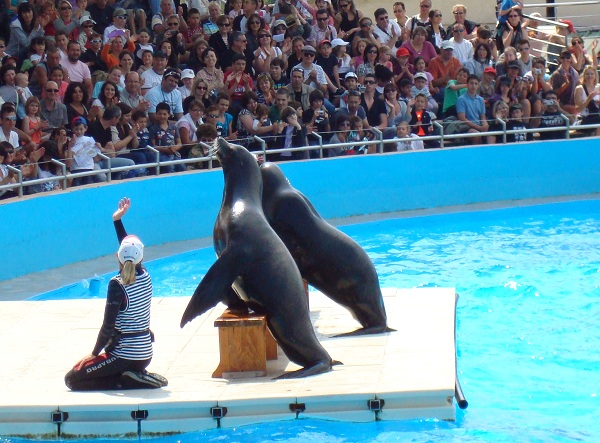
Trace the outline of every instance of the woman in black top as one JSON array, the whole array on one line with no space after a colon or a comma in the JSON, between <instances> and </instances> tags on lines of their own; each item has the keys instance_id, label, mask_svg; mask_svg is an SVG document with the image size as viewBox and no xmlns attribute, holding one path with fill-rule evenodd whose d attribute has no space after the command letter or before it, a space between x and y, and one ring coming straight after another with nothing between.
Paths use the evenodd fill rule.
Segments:
<instances>
[{"instance_id":1,"label":"woman in black top","mask_svg":"<svg viewBox=\"0 0 600 443\"><path fill-rule=\"evenodd\" d=\"M169 384L165 378L157 374L148 373L145 369L150 363L152 356L152 334L150 330L150 309L152 294L152 284L148 272L141 263L143 259L143 245L137 236L127 235L121 220L130 207L130 199L124 198L118 203L118 208L113 215L113 220L120 246L117 254L120 271L109 283L103 323L95 345L91 354L81 359L65 376L65 383L71 390L80 391L138 389L160 388Z\"/></svg>"}]
</instances>

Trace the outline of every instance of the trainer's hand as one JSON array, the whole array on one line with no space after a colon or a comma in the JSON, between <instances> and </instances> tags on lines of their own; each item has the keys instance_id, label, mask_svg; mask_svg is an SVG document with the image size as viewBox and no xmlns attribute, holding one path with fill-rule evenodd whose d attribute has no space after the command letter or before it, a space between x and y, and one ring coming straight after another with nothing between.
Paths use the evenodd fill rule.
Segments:
<instances>
[{"instance_id":1,"label":"trainer's hand","mask_svg":"<svg viewBox=\"0 0 600 443\"><path fill-rule=\"evenodd\" d=\"M126 213L129 209L131 205L130 199L126 197L122 199L121 199L118 204L118 209L114 212L112 217L113 221L120 220Z\"/></svg>"},{"instance_id":2,"label":"trainer's hand","mask_svg":"<svg viewBox=\"0 0 600 443\"><path fill-rule=\"evenodd\" d=\"M82 359L76 364L74 368L79 371L82 367L83 367L89 362L95 359L96 357L98 357L91 354Z\"/></svg>"}]
</instances>

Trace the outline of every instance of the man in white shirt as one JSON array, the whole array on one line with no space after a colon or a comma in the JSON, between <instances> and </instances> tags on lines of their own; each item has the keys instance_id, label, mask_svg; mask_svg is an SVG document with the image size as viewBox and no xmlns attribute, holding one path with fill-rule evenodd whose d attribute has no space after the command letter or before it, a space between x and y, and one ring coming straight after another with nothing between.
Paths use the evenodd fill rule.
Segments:
<instances>
[{"instance_id":1,"label":"man in white shirt","mask_svg":"<svg viewBox=\"0 0 600 443\"><path fill-rule=\"evenodd\" d=\"M293 68L302 68L304 75L304 83L317 89L320 89L325 95L327 92L327 86L328 84L326 75L321 66L315 64L314 62L316 55L316 51L314 47L309 45L305 45L302 50L303 55L302 58L302 62Z\"/></svg>"},{"instance_id":2,"label":"man in white shirt","mask_svg":"<svg viewBox=\"0 0 600 443\"><path fill-rule=\"evenodd\" d=\"M156 107L158 103L164 102L169 105L171 113L170 120L179 120L183 115L183 111L181 94L177 87L180 79L180 73L175 69L169 68L164 71L164 75L160 84L150 89L144 97L149 103L148 116L151 121L155 122Z\"/></svg>"},{"instance_id":3,"label":"man in white shirt","mask_svg":"<svg viewBox=\"0 0 600 443\"><path fill-rule=\"evenodd\" d=\"M396 22L390 22L388 13L385 8L378 8L374 13L376 23L373 32L377 39L384 45L394 48L396 43L401 35L401 30L399 26Z\"/></svg>"},{"instance_id":4,"label":"man in white shirt","mask_svg":"<svg viewBox=\"0 0 600 443\"><path fill-rule=\"evenodd\" d=\"M73 82L81 82L88 91L88 96L92 96L93 86L89 67L79 59L81 55L81 46L79 42L75 41L69 41L67 48L67 57L63 67L66 71L68 75L68 81Z\"/></svg>"},{"instance_id":5,"label":"man in white shirt","mask_svg":"<svg viewBox=\"0 0 600 443\"><path fill-rule=\"evenodd\" d=\"M469 60L473 59L474 55L473 47L470 41L469 41L464 38L465 32L465 27L463 24L455 23L452 30L453 36L450 40L454 45L454 55L463 65Z\"/></svg>"},{"instance_id":6,"label":"man in white shirt","mask_svg":"<svg viewBox=\"0 0 600 443\"><path fill-rule=\"evenodd\" d=\"M161 51L157 51L153 53L153 61L152 68L147 70L143 73L141 77L142 81L142 85L141 87L143 95L151 88L161 83L165 69L167 65L167 61L166 54Z\"/></svg>"}]
</instances>

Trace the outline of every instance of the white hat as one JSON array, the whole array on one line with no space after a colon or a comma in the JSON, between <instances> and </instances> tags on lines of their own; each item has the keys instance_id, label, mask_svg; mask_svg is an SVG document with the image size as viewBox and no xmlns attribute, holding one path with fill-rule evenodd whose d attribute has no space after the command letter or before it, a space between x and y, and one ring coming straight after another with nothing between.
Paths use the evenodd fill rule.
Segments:
<instances>
[{"instance_id":1,"label":"white hat","mask_svg":"<svg viewBox=\"0 0 600 443\"><path fill-rule=\"evenodd\" d=\"M86 11L87 12L82 13L81 17L79 21L80 25L87 21L91 21L93 24L97 24L96 23L91 17L90 13Z\"/></svg>"},{"instance_id":2,"label":"white hat","mask_svg":"<svg viewBox=\"0 0 600 443\"><path fill-rule=\"evenodd\" d=\"M338 46L347 46L349 43L340 38L336 38L331 41L332 48L334 48Z\"/></svg>"},{"instance_id":3,"label":"white hat","mask_svg":"<svg viewBox=\"0 0 600 443\"><path fill-rule=\"evenodd\" d=\"M418 78L422 79L427 80L427 77L425 73L423 72L417 72L413 77L413 79L418 79Z\"/></svg>"},{"instance_id":4,"label":"white hat","mask_svg":"<svg viewBox=\"0 0 600 443\"><path fill-rule=\"evenodd\" d=\"M142 261L143 257L143 250L144 246L138 237L134 235L128 235L122 241L117 254L119 262L123 264L127 261L132 261L136 265Z\"/></svg>"},{"instance_id":5,"label":"white hat","mask_svg":"<svg viewBox=\"0 0 600 443\"><path fill-rule=\"evenodd\" d=\"M445 50L448 49L454 50L454 45L451 41L447 40L443 40L441 44L441 49Z\"/></svg>"},{"instance_id":6,"label":"white hat","mask_svg":"<svg viewBox=\"0 0 600 443\"><path fill-rule=\"evenodd\" d=\"M195 78L195 75L193 70L191 69L183 69L181 73L181 79L191 78L191 79Z\"/></svg>"}]
</instances>

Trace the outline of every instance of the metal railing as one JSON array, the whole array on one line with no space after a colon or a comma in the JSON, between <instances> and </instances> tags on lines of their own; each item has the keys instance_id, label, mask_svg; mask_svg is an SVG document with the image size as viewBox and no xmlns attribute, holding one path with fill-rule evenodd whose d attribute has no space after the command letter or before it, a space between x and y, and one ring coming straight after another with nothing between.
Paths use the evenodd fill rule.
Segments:
<instances>
[{"instance_id":1,"label":"metal railing","mask_svg":"<svg viewBox=\"0 0 600 443\"><path fill-rule=\"evenodd\" d=\"M108 168L75 173L68 172L66 164L53 158L50 162L60 168L60 173L47 178L24 179L21 170L12 166L7 167L14 175L18 182L0 186L0 190L12 190L21 198L24 194L24 189L31 186L47 183L56 182L62 183L62 189L67 189L70 181L76 177L94 176L100 174L107 174L107 183L113 179L112 175L144 168L148 169L155 168L156 175L161 175L160 168L165 166L181 164L190 165L202 163L207 167L200 170L211 170L216 157L210 155L201 157L165 161L161 162L158 151L153 148L149 148L156 156L154 162L120 167L111 167L109 158L103 155L103 159L108 159ZM318 151L318 159L326 158L326 151L333 149L346 149L350 147L375 146L375 153L380 154L384 153L386 145L395 144L406 141L415 141L412 137L384 139L382 131L372 127L373 139L353 142L339 143L323 143L323 134L310 133L318 139L318 144L284 149L268 149L268 137L261 138L256 136L249 139L259 144L260 149L250 151L256 155L263 155L265 159L274 154L314 151ZM497 119L503 130L471 133L445 134L442 122L436 120L432 122L439 134L419 137L420 141L436 141L441 149L448 147L449 143L459 140L467 140L471 138L493 136L501 136L503 145L507 143L507 136L520 133L565 132L564 139L570 139L572 130L579 131L595 130L600 128L600 124L580 125L572 125L567 116L561 114L564 122L564 126L510 130L506 130L506 122ZM210 152L211 146L203 142L194 144L194 146L200 145L206 152ZM465 145L452 145L454 149ZM230 140L234 143L240 140Z\"/></svg>"}]
</instances>

